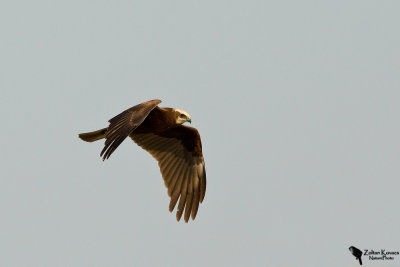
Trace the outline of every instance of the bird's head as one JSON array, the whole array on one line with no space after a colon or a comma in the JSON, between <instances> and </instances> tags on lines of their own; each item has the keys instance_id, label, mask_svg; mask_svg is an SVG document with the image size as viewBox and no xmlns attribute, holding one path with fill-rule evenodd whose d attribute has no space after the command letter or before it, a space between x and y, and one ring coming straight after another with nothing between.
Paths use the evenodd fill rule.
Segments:
<instances>
[{"instance_id":1,"label":"bird's head","mask_svg":"<svg viewBox=\"0 0 400 267\"><path fill-rule=\"evenodd\" d=\"M187 122L191 123L191 119L190 115L186 112L182 110L178 109L174 109L175 113L176 120L176 124L178 124L179 125L184 123Z\"/></svg>"}]
</instances>

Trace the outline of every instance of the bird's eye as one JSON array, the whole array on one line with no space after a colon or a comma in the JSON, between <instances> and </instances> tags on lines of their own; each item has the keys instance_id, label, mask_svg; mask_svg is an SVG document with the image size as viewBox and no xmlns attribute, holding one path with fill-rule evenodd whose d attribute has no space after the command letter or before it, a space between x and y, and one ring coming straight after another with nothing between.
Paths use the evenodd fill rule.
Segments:
<instances>
[{"instance_id":1,"label":"bird's eye","mask_svg":"<svg viewBox=\"0 0 400 267\"><path fill-rule=\"evenodd\" d=\"M180 113L180 118L185 118L186 116L187 115L181 114Z\"/></svg>"}]
</instances>

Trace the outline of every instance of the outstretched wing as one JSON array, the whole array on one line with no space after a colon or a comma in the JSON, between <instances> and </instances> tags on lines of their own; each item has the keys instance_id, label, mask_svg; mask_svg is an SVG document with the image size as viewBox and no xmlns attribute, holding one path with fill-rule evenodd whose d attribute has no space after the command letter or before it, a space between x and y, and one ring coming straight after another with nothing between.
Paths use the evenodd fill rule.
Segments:
<instances>
[{"instance_id":1,"label":"outstretched wing","mask_svg":"<svg viewBox=\"0 0 400 267\"><path fill-rule=\"evenodd\" d=\"M161 100L151 100L135 106L124 111L118 115L109 120L110 126L107 128L105 145L100 155L103 157L103 160L108 159L118 146L123 142L125 138L141 124L152 110L159 104L161 103Z\"/></svg>"},{"instance_id":2,"label":"outstretched wing","mask_svg":"<svg viewBox=\"0 0 400 267\"><path fill-rule=\"evenodd\" d=\"M188 222L190 216L195 220L199 205L203 201L206 190L206 176L204 159L202 153L202 149L200 136L197 130L191 127L180 125L180 126L169 129L161 133L156 133L152 132L146 133L134 133L129 136L140 146L151 154L157 160L165 184L168 189L168 194L171 198L169 208L171 213L174 209L179 198L179 200L176 217L179 222L184 211L184 222Z\"/></svg>"}]
</instances>

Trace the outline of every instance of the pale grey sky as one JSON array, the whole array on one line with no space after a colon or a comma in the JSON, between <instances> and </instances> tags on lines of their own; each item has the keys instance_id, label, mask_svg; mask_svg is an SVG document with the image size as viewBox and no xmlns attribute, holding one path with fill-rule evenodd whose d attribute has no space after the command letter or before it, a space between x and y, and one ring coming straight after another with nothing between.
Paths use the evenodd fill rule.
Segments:
<instances>
[{"instance_id":1,"label":"pale grey sky","mask_svg":"<svg viewBox=\"0 0 400 267\"><path fill-rule=\"evenodd\" d=\"M359 266L347 248L400 250L399 210L400 110L400 1L177 1L0 1L1 164L0 195L0 266L303 266L307 267ZM161 106L182 108L192 116L192 125L201 132L207 172L207 194L195 221L176 223L175 215L168 212L169 200L155 159L127 139L107 162L98 157L104 143L84 143L76 137L78 133L107 126L107 120L127 108L153 98L163 99ZM393 262L376 262L365 259L363 263L375 266L400 265L400 256Z\"/></svg>"}]
</instances>

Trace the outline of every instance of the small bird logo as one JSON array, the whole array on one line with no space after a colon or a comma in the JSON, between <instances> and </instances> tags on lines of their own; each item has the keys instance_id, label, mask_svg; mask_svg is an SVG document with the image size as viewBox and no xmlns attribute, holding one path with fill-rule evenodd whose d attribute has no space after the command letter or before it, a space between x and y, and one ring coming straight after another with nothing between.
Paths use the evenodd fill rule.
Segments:
<instances>
[{"instance_id":1,"label":"small bird logo","mask_svg":"<svg viewBox=\"0 0 400 267\"><path fill-rule=\"evenodd\" d=\"M353 246L352 246L350 247L349 248L349 249L353 256L355 256L357 260L359 260L360 265L362 265L362 259L361 261L362 251L357 248Z\"/></svg>"}]
</instances>

